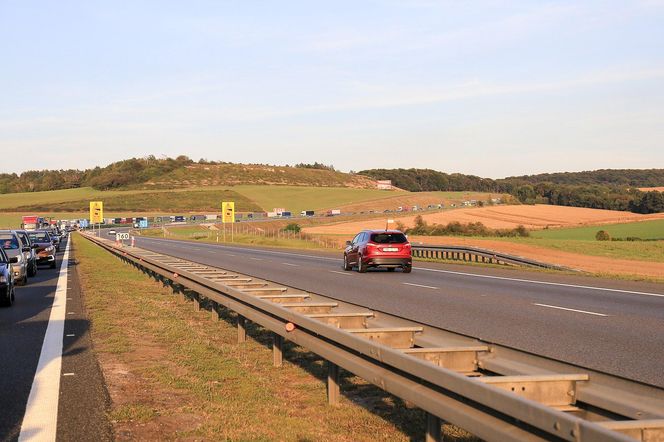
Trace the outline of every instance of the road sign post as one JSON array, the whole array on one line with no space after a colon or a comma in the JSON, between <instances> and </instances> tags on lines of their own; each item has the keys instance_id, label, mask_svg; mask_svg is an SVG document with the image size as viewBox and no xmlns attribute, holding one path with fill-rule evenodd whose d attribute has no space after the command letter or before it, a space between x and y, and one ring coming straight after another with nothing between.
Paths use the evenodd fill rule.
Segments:
<instances>
[{"instance_id":1,"label":"road sign post","mask_svg":"<svg viewBox=\"0 0 664 442\"><path fill-rule=\"evenodd\" d=\"M222 221L224 232L224 243L225 241L226 230L225 225L229 222L231 225L231 242L233 242L233 234L234 232L233 225L235 221L235 213L234 202L222 202Z\"/></svg>"},{"instance_id":2,"label":"road sign post","mask_svg":"<svg viewBox=\"0 0 664 442\"><path fill-rule=\"evenodd\" d=\"M130 237L129 233L125 232L121 232L123 233L116 233L116 241L119 241L123 246L124 244L123 240L129 240L130 238Z\"/></svg>"}]
</instances>

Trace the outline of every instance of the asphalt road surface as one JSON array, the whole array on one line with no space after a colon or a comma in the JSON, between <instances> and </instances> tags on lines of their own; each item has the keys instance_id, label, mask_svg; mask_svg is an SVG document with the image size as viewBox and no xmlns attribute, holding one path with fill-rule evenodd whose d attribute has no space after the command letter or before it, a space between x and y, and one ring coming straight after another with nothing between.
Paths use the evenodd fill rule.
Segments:
<instances>
[{"instance_id":1,"label":"asphalt road surface","mask_svg":"<svg viewBox=\"0 0 664 442\"><path fill-rule=\"evenodd\" d=\"M517 270L426 263L417 263L411 274L378 270L366 273L346 272L341 269L341 256L307 251L263 249L150 238L136 237L136 245L143 248L259 277L463 334L664 388L664 284L637 282Z\"/></svg>"},{"instance_id":2,"label":"asphalt road surface","mask_svg":"<svg viewBox=\"0 0 664 442\"><path fill-rule=\"evenodd\" d=\"M58 268L39 267L38 274L29 280L28 285L16 288L16 301L12 307L0 309L0 441L27 440L111 440L110 427L104 413L108 398L100 371L91 349L89 326L80 295L73 256L62 266L66 241L58 255Z\"/></svg>"}]
</instances>

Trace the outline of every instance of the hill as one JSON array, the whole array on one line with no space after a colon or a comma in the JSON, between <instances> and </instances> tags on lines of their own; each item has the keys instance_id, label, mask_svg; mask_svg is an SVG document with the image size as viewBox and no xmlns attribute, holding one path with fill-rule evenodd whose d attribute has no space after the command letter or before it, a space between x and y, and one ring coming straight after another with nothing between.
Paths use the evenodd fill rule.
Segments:
<instances>
[{"instance_id":1,"label":"hill","mask_svg":"<svg viewBox=\"0 0 664 442\"><path fill-rule=\"evenodd\" d=\"M190 187L227 186L243 184L314 186L325 187L376 188L375 182L371 178L335 171L333 167L319 164L299 164L294 167L257 164L238 164L201 160L197 163L186 156L179 156L174 159L149 156L144 158L133 158L112 163L106 166L83 170L30 170L20 174L10 173L0 174L0 194L48 191L90 187L96 190L157 188L162 189Z\"/></svg>"},{"instance_id":2,"label":"hill","mask_svg":"<svg viewBox=\"0 0 664 442\"><path fill-rule=\"evenodd\" d=\"M235 164L231 163L215 164L208 163L206 164L189 164L175 170L158 175L143 183L140 187L171 188L194 187L247 185L281 185L327 187L342 187L364 189L376 189L376 184L374 180L364 176L344 173L332 170L303 167L274 166L259 164Z\"/></svg>"}]
</instances>

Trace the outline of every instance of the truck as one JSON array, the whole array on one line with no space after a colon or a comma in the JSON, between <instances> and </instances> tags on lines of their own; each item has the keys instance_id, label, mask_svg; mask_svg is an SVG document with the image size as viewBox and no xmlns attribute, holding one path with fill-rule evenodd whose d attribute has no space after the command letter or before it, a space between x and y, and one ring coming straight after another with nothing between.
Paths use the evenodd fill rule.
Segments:
<instances>
[{"instance_id":1,"label":"truck","mask_svg":"<svg viewBox=\"0 0 664 442\"><path fill-rule=\"evenodd\" d=\"M44 218L36 216L22 216L22 222L21 227L26 230L36 230L42 228L44 223Z\"/></svg>"},{"instance_id":2,"label":"truck","mask_svg":"<svg viewBox=\"0 0 664 442\"><path fill-rule=\"evenodd\" d=\"M285 211L281 212L281 217L288 218L290 218L292 215L293 214L289 211Z\"/></svg>"},{"instance_id":3,"label":"truck","mask_svg":"<svg viewBox=\"0 0 664 442\"><path fill-rule=\"evenodd\" d=\"M340 209L331 209L326 212L326 216L334 216L342 214Z\"/></svg>"},{"instance_id":4,"label":"truck","mask_svg":"<svg viewBox=\"0 0 664 442\"><path fill-rule=\"evenodd\" d=\"M305 217L312 217L315 215L315 211L311 210L303 210L305 211L301 211L300 216Z\"/></svg>"}]
</instances>

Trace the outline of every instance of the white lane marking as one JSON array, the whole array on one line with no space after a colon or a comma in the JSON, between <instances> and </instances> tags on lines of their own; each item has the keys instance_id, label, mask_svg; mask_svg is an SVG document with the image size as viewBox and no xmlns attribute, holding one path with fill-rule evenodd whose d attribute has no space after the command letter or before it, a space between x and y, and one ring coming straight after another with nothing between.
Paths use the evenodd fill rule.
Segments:
<instances>
[{"instance_id":1,"label":"white lane marking","mask_svg":"<svg viewBox=\"0 0 664 442\"><path fill-rule=\"evenodd\" d=\"M328 272L339 274L348 276L349 275L351 274L348 272L335 271L332 270Z\"/></svg>"},{"instance_id":2,"label":"white lane marking","mask_svg":"<svg viewBox=\"0 0 664 442\"><path fill-rule=\"evenodd\" d=\"M434 272L454 274L473 277L512 281L544 285L558 286L603 291L641 295L659 297L664 297L664 294L645 292L616 289L601 287L580 285L531 280L515 278L504 277L489 275L484 275L453 271L417 267L417 270L421 270Z\"/></svg>"},{"instance_id":3,"label":"white lane marking","mask_svg":"<svg viewBox=\"0 0 664 442\"><path fill-rule=\"evenodd\" d=\"M66 337L73 337L76 335L74 334L67 334Z\"/></svg>"},{"instance_id":4,"label":"white lane marking","mask_svg":"<svg viewBox=\"0 0 664 442\"><path fill-rule=\"evenodd\" d=\"M405 282L401 284L412 286L424 288L433 289L438 289L438 287L431 286L412 283L410 283Z\"/></svg>"},{"instance_id":5,"label":"white lane marking","mask_svg":"<svg viewBox=\"0 0 664 442\"><path fill-rule=\"evenodd\" d=\"M264 259L260 258L250 257L251 260L261 261Z\"/></svg>"},{"instance_id":6,"label":"white lane marking","mask_svg":"<svg viewBox=\"0 0 664 442\"><path fill-rule=\"evenodd\" d=\"M663 293L656 293L616 289L601 287L542 281L487 275L475 274L471 273L445 270L422 267L413 267L414 269L439 273L446 273L481 278L485 278L501 280L506 280L526 283L577 288L602 291L660 297L664 297ZM335 261L342 261L336 258L276 251L269 251L265 250L226 246L210 244L206 246L215 247L268 254L285 255L324 260ZM143 238L147 240L164 241L175 241L153 238ZM235 256L228 253L227 256Z\"/></svg>"},{"instance_id":7,"label":"white lane marking","mask_svg":"<svg viewBox=\"0 0 664 442\"><path fill-rule=\"evenodd\" d=\"M533 303L533 305L547 308L551 308L556 309L568 311L592 315L604 317L608 317L610 315L600 313L587 311L568 308L563 307L544 304L537 303Z\"/></svg>"},{"instance_id":8,"label":"white lane marking","mask_svg":"<svg viewBox=\"0 0 664 442\"><path fill-rule=\"evenodd\" d=\"M289 266L299 267L300 266L296 264L288 263L285 262L281 264Z\"/></svg>"},{"instance_id":9,"label":"white lane marking","mask_svg":"<svg viewBox=\"0 0 664 442\"><path fill-rule=\"evenodd\" d=\"M63 373L63 376L73 376L76 374L74 373Z\"/></svg>"},{"instance_id":10,"label":"white lane marking","mask_svg":"<svg viewBox=\"0 0 664 442\"><path fill-rule=\"evenodd\" d=\"M23 441L55 441L57 432L58 407L62 361L63 339L66 314L66 294L70 243L68 241L61 263L56 289L47 327L34 379L32 384L25 411L18 440Z\"/></svg>"}]
</instances>

